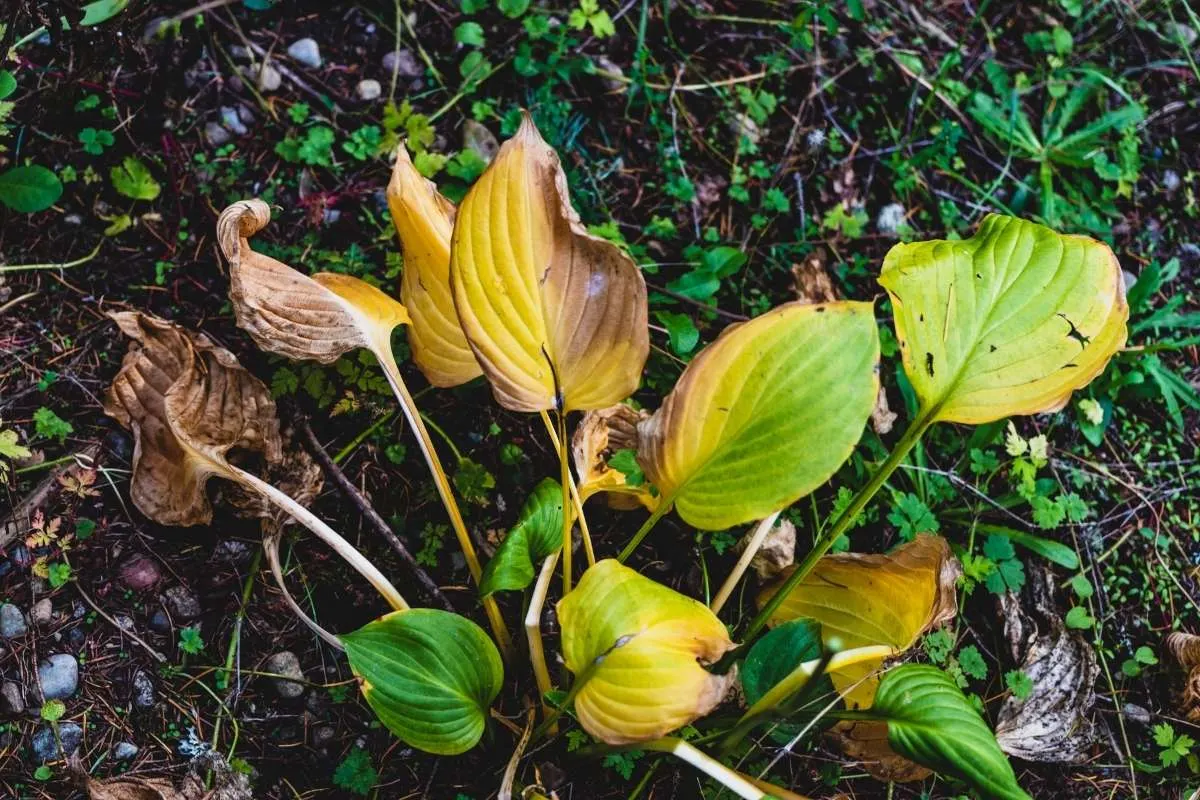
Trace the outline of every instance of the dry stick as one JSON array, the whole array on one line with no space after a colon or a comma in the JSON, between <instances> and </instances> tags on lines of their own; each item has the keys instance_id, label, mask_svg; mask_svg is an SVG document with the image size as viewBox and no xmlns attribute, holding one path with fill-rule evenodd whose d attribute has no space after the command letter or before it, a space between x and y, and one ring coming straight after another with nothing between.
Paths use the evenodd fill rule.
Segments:
<instances>
[{"instance_id":1,"label":"dry stick","mask_svg":"<svg viewBox=\"0 0 1200 800\"><path fill-rule=\"evenodd\" d=\"M325 472L345 495L352 501L366 521L390 544L392 548L410 568L425 591L444 608L449 611L454 611L452 604L387 523L374 508L370 502L356 487L322 447L307 419L301 419L298 423L313 456Z\"/></svg>"},{"instance_id":2,"label":"dry stick","mask_svg":"<svg viewBox=\"0 0 1200 800\"><path fill-rule=\"evenodd\" d=\"M544 718L549 719L552 710L545 700L545 696L553 687L547 664L540 630L541 614L558 559L558 553L554 552L544 560L532 594L524 622L530 659L541 699ZM557 725L552 725L549 729L550 734L557 731Z\"/></svg>"},{"instance_id":3,"label":"dry stick","mask_svg":"<svg viewBox=\"0 0 1200 800\"><path fill-rule=\"evenodd\" d=\"M764 542L767 536L775 524L781 513L777 511L761 520L756 528L733 569L710 604L710 610L717 615L730 596Z\"/></svg>"},{"instance_id":4,"label":"dry stick","mask_svg":"<svg viewBox=\"0 0 1200 800\"><path fill-rule=\"evenodd\" d=\"M123 627L111 616L97 605L82 587L80 582L77 578L74 582L76 589L82 598L103 618L120 631L122 635L126 636L146 650L156 660L161 663L166 663L169 659L127 628Z\"/></svg>"},{"instance_id":5,"label":"dry stick","mask_svg":"<svg viewBox=\"0 0 1200 800\"><path fill-rule=\"evenodd\" d=\"M460 511L452 493L449 481L444 471L428 432L414 401L405 384L392 354L390 343L385 343L384 358L379 359L384 372L418 441L420 448L434 479L436 487L449 516L465 560L476 586L480 585L482 570L479 560ZM506 660L511 660L513 653L513 642L495 599L489 596L483 598L483 604L498 645Z\"/></svg>"},{"instance_id":6,"label":"dry stick","mask_svg":"<svg viewBox=\"0 0 1200 800\"><path fill-rule=\"evenodd\" d=\"M590 566L594 565L596 561L589 530L583 510L582 503L577 486L568 469L569 486L575 515L580 527L586 556ZM560 441L557 432L547 413L544 409L540 414L557 454L561 460L566 458L563 445Z\"/></svg>"}]
</instances>

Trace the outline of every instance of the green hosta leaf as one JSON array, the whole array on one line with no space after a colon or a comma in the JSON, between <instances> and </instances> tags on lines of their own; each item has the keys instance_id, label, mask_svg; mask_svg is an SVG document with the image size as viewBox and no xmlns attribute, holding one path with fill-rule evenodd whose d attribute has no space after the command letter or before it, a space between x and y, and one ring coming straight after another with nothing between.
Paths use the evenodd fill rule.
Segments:
<instances>
[{"instance_id":1,"label":"green hosta leaf","mask_svg":"<svg viewBox=\"0 0 1200 800\"><path fill-rule=\"evenodd\" d=\"M797 619L782 624L770 630L755 643L749 652L739 672L748 707L752 706L800 664L820 658L822 654L821 625L812 619ZM781 742L789 741L812 720L813 714L802 709L789 715L787 723L777 726L771 733L771 737ZM805 686L805 693L814 691L818 696L831 695L834 691L833 683L826 673L819 678L817 686Z\"/></svg>"},{"instance_id":2,"label":"green hosta leaf","mask_svg":"<svg viewBox=\"0 0 1200 800\"><path fill-rule=\"evenodd\" d=\"M63 189L61 180L50 170L37 164L12 168L0 174L0 202L17 212L24 213L34 213L47 209L57 201L62 194Z\"/></svg>"},{"instance_id":3,"label":"green hosta leaf","mask_svg":"<svg viewBox=\"0 0 1200 800\"><path fill-rule=\"evenodd\" d=\"M858 441L877 396L879 345L873 310L870 303L844 302L815 305L789 303L746 323L729 328L692 361L658 411L639 426L641 445L639 459L649 479L686 522L704 530L721 530L761 518L783 508L822 485L850 455Z\"/></svg>"},{"instance_id":4,"label":"green hosta leaf","mask_svg":"<svg viewBox=\"0 0 1200 800\"><path fill-rule=\"evenodd\" d=\"M987 725L950 677L938 668L926 665L904 665L890 670L883 676L870 714L887 722L889 744L895 752L919 764L964 781L986 800L1029 800L1029 796L1018 784L1012 768Z\"/></svg>"},{"instance_id":5,"label":"green hosta leaf","mask_svg":"<svg viewBox=\"0 0 1200 800\"><path fill-rule=\"evenodd\" d=\"M1016 218L989 215L971 239L896 245L887 255L879 280L891 297L904 368L920 402L922 413L934 420L979 424L1017 415L1061 409L1073 391L1091 381L1125 342L1128 313L1119 263L1105 244L1085 237L1061 235L1048 228Z\"/></svg>"},{"instance_id":6,"label":"green hosta leaf","mask_svg":"<svg viewBox=\"0 0 1200 800\"><path fill-rule=\"evenodd\" d=\"M519 518L484 569L480 584L480 592L484 595L499 591L524 589L532 582L542 561L562 547L562 489L559 483L551 479L544 479L534 490L522 508Z\"/></svg>"},{"instance_id":7,"label":"green hosta leaf","mask_svg":"<svg viewBox=\"0 0 1200 800\"><path fill-rule=\"evenodd\" d=\"M388 729L410 746L439 755L456 755L472 748L482 736L490 706L503 685L503 665L494 643L480 627L464 617L436 609L412 609L393 612L341 638L354 673L363 679L362 688L365 699Z\"/></svg>"}]
</instances>

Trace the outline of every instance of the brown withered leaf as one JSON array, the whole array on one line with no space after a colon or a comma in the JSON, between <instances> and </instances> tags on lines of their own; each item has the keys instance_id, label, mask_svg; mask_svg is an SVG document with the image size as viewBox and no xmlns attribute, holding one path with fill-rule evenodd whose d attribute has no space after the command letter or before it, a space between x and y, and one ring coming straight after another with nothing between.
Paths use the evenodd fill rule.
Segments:
<instances>
[{"instance_id":1,"label":"brown withered leaf","mask_svg":"<svg viewBox=\"0 0 1200 800\"><path fill-rule=\"evenodd\" d=\"M293 359L330 363L352 349L369 348L385 366L392 359L391 332L398 325L410 321L405 308L380 290L354 277L331 273L318 273L310 277L251 248L249 240L270 222L270 207L259 198L236 202L222 212L217 225L218 244L230 266L231 283L230 294L239 326L248 332L261 349Z\"/></svg>"},{"instance_id":2,"label":"brown withered leaf","mask_svg":"<svg viewBox=\"0 0 1200 800\"><path fill-rule=\"evenodd\" d=\"M189 800L170 781L162 779L144 779L133 777L121 777L101 781L88 779L85 786L90 800Z\"/></svg>"},{"instance_id":3,"label":"brown withered leaf","mask_svg":"<svg viewBox=\"0 0 1200 800\"><path fill-rule=\"evenodd\" d=\"M133 432L135 443L130 497L142 512L158 523L172 525L206 524L212 520L212 506L204 490L209 476L230 474L226 456L234 448L262 452L269 463L282 458L276 407L266 387L239 364L234 356L201 334L196 334L164 320L136 312L118 312L110 315L125 334L134 340L103 401L104 411Z\"/></svg>"},{"instance_id":4,"label":"brown withered leaf","mask_svg":"<svg viewBox=\"0 0 1200 800\"><path fill-rule=\"evenodd\" d=\"M761 581L768 581L774 578L781 572L795 563L796 529L794 524L785 518L781 518L770 530L749 564ZM755 534L753 527L740 539L736 547L736 552L743 552Z\"/></svg>"},{"instance_id":5,"label":"brown withered leaf","mask_svg":"<svg viewBox=\"0 0 1200 800\"><path fill-rule=\"evenodd\" d=\"M1167 637L1166 644L1168 651L1172 653L1186 677L1181 697L1181 710L1189 721L1200 721L1200 636L1184 632L1174 632Z\"/></svg>"},{"instance_id":6,"label":"brown withered leaf","mask_svg":"<svg viewBox=\"0 0 1200 800\"><path fill-rule=\"evenodd\" d=\"M586 412L577 427L572 440L573 461L580 481L578 488L582 502L597 493L606 492L609 506L617 509L628 510L642 506L651 511L657 506L657 498L651 494L646 484L637 487L629 486L623 473L610 467L607 461L615 452L626 449L638 450L637 424L650 416L648 412L636 410L624 403Z\"/></svg>"},{"instance_id":7,"label":"brown withered leaf","mask_svg":"<svg viewBox=\"0 0 1200 800\"><path fill-rule=\"evenodd\" d=\"M310 507L324 486L324 472L305 448L295 440L295 430L289 426L280 433L282 456L278 461L267 464L263 476L266 482L273 485L305 507ZM269 519L273 525L282 526L295 523L294 518L271 503L259 492L247 490L241 483L230 483L225 488L227 502L240 517Z\"/></svg>"},{"instance_id":8,"label":"brown withered leaf","mask_svg":"<svg viewBox=\"0 0 1200 800\"><path fill-rule=\"evenodd\" d=\"M815 304L837 301L840 297L826 268L824 255L819 252L814 252L792 267L793 289L797 300L804 303Z\"/></svg>"},{"instance_id":9,"label":"brown withered leaf","mask_svg":"<svg viewBox=\"0 0 1200 800\"><path fill-rule=\"evenodd\" d=\"M930 770L896 754L889 745L887 723L882 721L841 721L826 734L849 758L859 761L864 769L874 777L883 781L906 782L922 780L932 774Z\"/></svg>"}]
</instances>

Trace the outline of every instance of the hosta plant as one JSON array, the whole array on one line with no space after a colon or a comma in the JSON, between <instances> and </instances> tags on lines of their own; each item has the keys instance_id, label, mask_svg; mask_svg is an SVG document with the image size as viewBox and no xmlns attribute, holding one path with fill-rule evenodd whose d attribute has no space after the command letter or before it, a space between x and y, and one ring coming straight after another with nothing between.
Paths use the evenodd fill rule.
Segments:
<instances>
[{"instance_id":1,"label":"hosta plant","mask_svg":"<svg viewBox=\"0 0 1200 800\"><path fill-rule=\"evenodd\" d=\"M823 731L873 773L890 780L914 779L935 770L963 781L981 797L1008 800L1027 797L982 717L947 675L934 667L901 663L924 633L954 618L958 566L945 539L924 533L888 554L827 554L930 426L940 422L974 425L1057 409L1100 372L1124 342L1127 310L1119 265L1107 246L1014 218L989 215L971 239L898 245L885 258L879 279L890 300L903 366L919 408L907 431L796 564L760 590L754 619L733 629L718 617L780 513L831 480L855 450L880 391L877 310L872 302L788 303L728 330L696 356L652 414L621 404L637 389L648 350L646 286L636 265L618 246L589 234L570 205L566 175L528 116L456 208L417 173L402 148L386 193L406 265L398 301L372 285L334 273L304 274L251 248L271 214L259 199L235 203L219 218L218 242L230 265L231 297L239 323L263 350L327 363L358 347L374 353L413 429L477 585L495 641L469 620L440 610L411 609L380 570L301 503L226 457L231 450L257 450L269 464L282 456L274 405L262 384L207 338L140 314L115 315L136 343L109 393L107 411L136 433L132 497L145 514L167 524L201 524L212 518L203 483L216 475L259 493L330 544L379 590L394 610L359 630L336 637L308 620L332 644L345 650L368 703L388 728L409 745L434 753L461 753L480 740L504 679L503 651L513 672L532 671L542 706L540 724L517 741L501 791L511 795L523 754L573 719L606 750L631 747L676 755L743 797L798 797L723 764L758 729L789 742ZM392 352L396 327L406 327L415 365L435 387L450 387L484 376L497 402L509 410L539 413L560 462L559 475L532 488L516 522L489 563L481 565L450 485ZM709 605L652 580L626 564L658 522L672 512L694 529L719 530L755 523L749 544ZM602 491L648 516L615 557L596 557L583 513L583 500ZM562 592L557 604L562 662L570 677L558 685L549 671L539 623L561 560ZM515 659L498 597L529 590L524 623L529 664ZM635 451L644 482L607 463L614 449ZM747 707L696 722L725 704L729 687L740 680ZM572 557L577 525L588 565L576 584ZM266 540L269 562L282 586L277 532ZM690 742L671 733L694 722L704 731ZM588 412L568 440L571 412Z\"/></svg>"}]
</instances>

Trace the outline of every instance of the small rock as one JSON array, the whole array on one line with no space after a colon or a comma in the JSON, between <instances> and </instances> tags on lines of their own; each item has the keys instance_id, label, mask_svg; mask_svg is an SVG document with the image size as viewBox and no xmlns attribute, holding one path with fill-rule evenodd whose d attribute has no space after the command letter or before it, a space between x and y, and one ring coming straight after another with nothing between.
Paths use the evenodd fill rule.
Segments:
<instances>
[{"instance_id":1,"label":"small rock","mask_svg":"<svg viewBox=\"0 0 1200 800\"><path fill-rule=\"evenodd\" d=\"M906 210L904 206L898 203L892 203L883 207L878 213L875 223L877 229L882 235L893 237L897 236L898 230L906 221Z\"/></svg>"},{"instance_id":2,"label":"small rock","mask_svg":"<svg viewBox=\"0 0 1200 800\"><path fill-rule=\"evenodd\" d=\"M1180 44L1186 48L1190 48L1196 41L1198 37L1197 31L1189 25L1176 22L1168 22L1164 27L1164 31L1167 37L1174 43Z\"/></svg>"},{"instance_id":3,"label":"small rock","mask_svg":"<svg viewBox=\"0 0 1200 800\"><path fill-rule=\"evenodd\" d=\"M496 136L484 125L472 119L468 119L463 126L463 144L465 148L473 151L486 163L490 163L498 151L500 146Z\"/></svg>"},{"instance_id":4,"label":"small rock","mask_svg":"<svg viewBox=\"0 0 1200 800\"><path fill-rule=\"evenodd\" d=\"M331 726L321 726L314 729L312 737L314 747L324 747L331 743L336 735L336 730Z\"/></svg>"},{"instance_id":5,"label":"small rock","mask_svg":"<svg viewBox=\"0 0 1200 800\"><path fill-rule=\"evenodd\" d=\"M65 699L70 697L77 691L79 679L79 669L78 662L73 655L63 653L52 655L38 666L38 676L45 699Z\"/></svg>"},{"instance_id":6,"label":"small rock","mask_svg":"<svg viewBox=\"0 0 1200 800\"><path fill-rule=\"evenodd\" d=\"M757 123L750 117L747 114L738 112L730 124L730 130L736 136L739 142L743 137L748 140L751 145L757 145L761 138L761 132Z\"/></svg>"},{"instance_id":7,"label":"small rock","mask_svg":"<svg viewBox=\"0 0 1200 800\"><path fill-rule=\"evenodd\" d=\"M146 670L138 670L134 673L131 683L131 702L135 708L143 710L151 708L156 704L156 691L153 679Z\"/></svg>"},{"instance_id":8,"label":"small rock","mask_svg":"<svg viewBox=\"0 0 1200 800\"><path fill-rule=\"evenodd\" d=\"M119 613L114 615L113 616L113 620L117 627L125 631L133 631L135 624L133 619L129 615Z\"/></svg>"},{"instance_id":9,"label":"small rock","mask_svg":"<svg viewBox=\"0 0 1200 800\"><path fill-rule=\"evenodd\" d=\"M9 715L21 715L25 710L25 703L21 688L17 683L11 682L5 682L0 688L0 711Z\"/></svg>"},{"instance_id":10,"label":"small rock","mask_svg":"<svg viewBox=\"0 0 1200 800\"><path fill-rule=\"evenodd\" d=\"M359 99L365 102L369 102L378 99L382 93L382 88L379 81L372 79L364 79L357 84L355 91Z\"/></svg>"},{"instance_id":11,"label":"small rock","mask_svg":"<svg viewBox=\"0 0 1200 800\"><path fill-rule=\"evenodd\" d=\"M231 138L231 134L226 128L215 122L207 122L204 128L204 136L211 147L219 147L229 142Z\"/></svg>"},{"instance_id":12,"label":"small rock","mask_svg":"<svg viewBox=\"0 0 1200 800\"><path fill-rule=\"evenodd\" d=\"M338 222L341 216L341 211L337 209L325 208L322 214L322 220L324 225L332 225Z\"/></svg>"},{"instance_id":13,"label":"small rock","mask_svg":"<svg viewBox=\"0 0 1200 800\"><path fill-rule=\"evenodd\" d=\"M1175 170L1169 169L1163 172L1162 181L1163 189L1168 193L1173 193L1179 189L1182 183L1180 176Z\"/></svg>"},{"instance_id":14,"label":"small rock","mask_svg":"<svg viewBox=\"0 0 1200 800\"><path fill-rule=\"evenodd\" d=\"M170 634L172 627L170 619L164 610L160 608L155 610L151 616L148 624L151 630L157 633L164 634Z\"/></svg>"},{"instance_id":15,"label":"small rock","mask_svg":"<svg viewBox=\"0 0 1200 800\"><path fill-rule=\"evenodd\" d=\"M256 81L257 88L262 92L268 93L277 91L282 86L282 74L268 61L264 61L259 68L257 72Z\"/></svg>"},{"instance_id":16,"label":"small rock","mask_svg":"<svg viewBox=\"0 0 1200 800\"><path fill-rule=\"evenodd\" d=\"M0 637L7 639L13 639L23 636L27 630L27 625L24 614L18 607L10 603L4 603L0 608Z\"/></svg>"},{"instance_id":17,"label":"small rock","mask_svg":"<svg viewBox=\"0 0 1200 800\"><path fill-rule=\"evenodd\" d=\"M140 592L153 588L161 579L161 571L156 561L144 555L136 555L126 561L120 570L119 580L126 588L136 592ZM227 132L222 131L227 137Z\"/></svg>"},{"instance_id":18,"label":"small rock","mask_svg":"<svg viewBox=\"0 0 1200 800\"><path fill-rule=\"evenodd\" d=\"M1130 703L1128 703L1123 706L1122 712L1125 718L1143 725L1149 725L1152 719L1151 713L1143 707Z\"/></svg>"},{"instance_id":19,"label":"small rock","mask_svg":"<svg viewBox=\"0 0 1200 800\"><path fill-rule=\"evenodd\" d=\"M389 75L394 72L400 77L409 78L421 77L424 73L424 69L411 50L402 49L385 54L382 61L382 67Z\"/></svg>"},{"instance_id":20,"label":"small rock","mask_svg":"<svg viewBox=\"0 0 1200 800\"><path fill-rule=\"evenodd\" d=\"M270 684L274 690L282 699L294 699L299 697L305 692L305 684L296 681L301 681L305 678L298 658L292 651L282 651L269 657L264 664L262 671L286 677L270 677Z\"/></svg>"},{"instance_id":21,"label":"small rock","mask_svg":"<svg viewBox=\"0 0 1200 800\"><path fill-rule=\"evenodd\" d=\"M317 42L311 38L306 37L295 42L287 48L288 55L302 65L315 69L321 67L322 61Z\"/></svg>"},{"instance_id":22,"label":"small rock","mask_svg":"<svg viewBox=\"0 0 1200 800\"><path fill-rule=\"evenodd\" d=\"M53 617L53 609L51 600L48 598L43 598L36 603L31 610L30 619L33 625L38 626L45 626L51 624Z\"/></svg>"},{"instance_id":23,"label":"small rock","mask_svg":"<svg viewBox=\"0 0 1200 800\"><path fill-rule=\"evenodd\" d=\"M238 105L237 112L240 122L241 122L247 125L253 124L256 120L256 118L249 106L243 103Z\"/></svg>"},{"instance_id":24,"label":"small rock","mask_svg":"<svg viewBox=\"0 0 1200 800\"><path fill-rule=\"evenodd\" d=\"M247 61L251 59L251 51L243 45L234 45L229 48L229 52L232 58L239 61Z\"/></svg>"},{"instance_id":25,"label":"small rock","mask_svg":"<svg viewBox=\"0 0 1200 800\"><path fill-rule=\"evenodd\" d=\"M54 730L47 724L40 727L32 737L31 746L35 760L39 763L43 763L59 759L59 742L61 741L62 752L66 756L72 755L82 742L83 732L80 726L72 722L60 722L58 728L59 741L55 739Z\"/></svg>"},{"instance_id":26,"label":"small rock","mask_svg":"<svg viewBox=\"0 0 1200 800\"><path fill-rule=\"evenodd\" d=\"M625 78L625 74L621 67L607 57L602 55L594 59L595 66L603 73L602 78L605 85L610 93L622 93L626 91L628 82Z\"/></svg>"},{"instance_id":27,"label":"small rock","mask_svg":"<svg viewBox=\"0 0 1200 800\"><path fill-rule=\"evenodd\" d=\"M201 606L195 595L186 587L182 585L176 585L165 591L162 597L163 602L174 621L189 621L198 618L201 614Z\"/></svg>"},{"instance_id":28,"label":"small rock","mask_svg":"<svg viewBox=\"0 0 1200 800\"><path fill-rule=\"evenodd\" d=\"M138 753L140 748L136 745L130 742L119 742L113 749L112 756L115 761L128 761L133 759Z\"/></svg>"},{"instance_id":29,"label":"small rock","mask_svg":"<svg viewBox=\"0 0 1200 800\"><path fill-rule=\"evenodd\" d=\"M248 133L248 130L242 121L237 108L228 106L224 106L220 108L221 122L224 127L235 134L240 136Z\"/></svg>"},{"instance_id":30,"label":"small rock","mask_svg":"<svg viewBox=\"0 0 1200 800\"><path fill-rule=\"evenodd\" d=\"M228 539L220 542L213 550L212 561L232 565L238 565L245 561L250 555L250 547L243 542L235 539Z\"/></svg>"}]
</instances>

